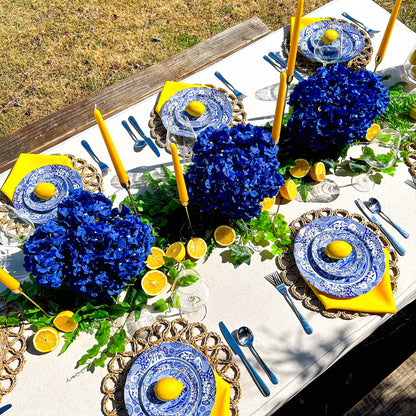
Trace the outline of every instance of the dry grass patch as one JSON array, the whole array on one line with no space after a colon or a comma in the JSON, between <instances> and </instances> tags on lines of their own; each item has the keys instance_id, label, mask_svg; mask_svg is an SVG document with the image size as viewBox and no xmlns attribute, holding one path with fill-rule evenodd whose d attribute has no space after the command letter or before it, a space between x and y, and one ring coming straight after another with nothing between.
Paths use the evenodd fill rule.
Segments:
<instances>
[{"instance_id":1,"label":"dry grass patch","mask_svg":"<svg viewBox=\"0 0 416 416\"><path fill-rule=\"evenodd\" d=\"M192 1L133 0L129 1L111 0L105 2L94 0L74 0L70 2L63 0L1 0L0 5L0 31L3 47L0 51L0 137L31 123L135 73L155 63L163 60L179 52L253 16L257 16L273 30L288 24L290 16L294 15L297 2L288 0L277 2L269 0L223 1L218 0ZM305 14L324 4L329 0L314 0L305 2ZM415 0L409 0L401 7L407 10L409 23L413 21ZM389 7L392 1L382 1Z\"/></svg>"}]
</instances>

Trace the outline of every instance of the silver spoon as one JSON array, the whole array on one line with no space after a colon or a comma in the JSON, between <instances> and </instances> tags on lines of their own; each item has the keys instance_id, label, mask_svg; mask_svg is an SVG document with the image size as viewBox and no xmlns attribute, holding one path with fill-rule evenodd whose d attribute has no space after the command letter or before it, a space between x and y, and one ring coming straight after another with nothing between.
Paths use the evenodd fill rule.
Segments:
<instances>
[{"instance_id":1,"label":"silver spoon","mask_svg":"<svg viewBox=\"0 0 416 416\"><path fill-rule=\"evenodd\" d=\"M131 129L128 124L124 119L122 122L122 124L128 132L135 142L134 147L134 151L136 151L137 152L141 150L145 147L147 143L143 140L141 140L137 139L137 138Z\"/></svg>"},{"instance_id":2,"label":"silver spoon","mask_svg":"<svg viewBox=\"0 0 416 416\"><path fill-rule=\"evenodd\" d=\"M249 348L268 376L274 385L278 383L277 378L269 368L264 362L255 349L253 345L254 336L251 330L247 327L243 326L238 329L237 334L237 340L240 345L249 347Z\"/></svg>"},{"instance_id":3,"label":"silver spoon","mask_svg":"<svg viewBox=\"0 0 416 416\"><path fill-rule=\"evenodd\" d=\"M378 213L386 220L398 230L405 238L409 238L409 234L388 217L387 215L382 212L380 202L375 198L370 198L367 204L368 208L374 213Z\"/></svg>"}]
</instances>

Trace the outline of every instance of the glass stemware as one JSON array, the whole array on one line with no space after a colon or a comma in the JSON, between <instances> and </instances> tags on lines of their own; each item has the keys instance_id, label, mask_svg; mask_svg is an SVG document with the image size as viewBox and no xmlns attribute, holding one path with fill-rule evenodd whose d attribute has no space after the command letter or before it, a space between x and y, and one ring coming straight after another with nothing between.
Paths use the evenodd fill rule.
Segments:
<instances>
[{"instance_id":1,"label":"glass stemware","mask_svg":"<svg viewBox=\"0 0 416 416\"><path fill-rule=\"evenodd\" d=\"M32 221L27 218L12 207L2 203L0 206L0 267L4 267L4 259L12 253L14 247L16 248L24 244L35 231L35 227Z\"/></svg>"},{"instance_id":2,"label":"glass stemware","mask_svg":"<svg viewBox=\"0 0 416 416\"><path fill-rule=\"evenodd\" d=\"M316 42L314 49L314 56L317 61L322 62L323 66L327 67L327 64L332 64L336 63L340 60L342 56L343 42L343 33L341 29L337 27L333 26L328 28L319 38Z\"/></svg>"},{"instance_id":3,"label":"glass stemware","mask_svg":"<svg viewBox=\"0 0 416 416\"><path fill-rule=\"evenodd\" d=\"M385 169L391 167L396 161L400 147L401 137L400 132L396 130L388 128L383 128L380 133L362 148L363 156L364 160L371 168L365 173L352 177L352 184L354 188L362 192L367 192L374 188L374 183L371 179L371 175L374 169Z\"/></svg>"},{"instance_id":4,"label":"glass stemware","mask_svg":"<svg viewBox=\"0 0 416 416\"><path fill-rule=\"evenodd\" d=\"M207 304L209 296L209 290L207 284L202 279L199 273L192 269L185 269L180 272L176 278L171 297L172 305L178 309L182 317L195 322L200 322L205 318L207 311ZM194 282L189 285L185 285L184 280L189 277Z\"/></svg>"},{"instance_id":5,"label":"glass stemware","mask_svg":"<svg viewBox=\"0 0 416 416\"><path fill-rule=\"evenodd\" d=\"M194 145L197 139L197 135L194 130L187 115L183 113L176 114L176 116L181 126L181 129L188 133L182 135L173 133L169 130L167 131L166 138L166 144L169 149L171 143L175 143L177 147L178 154L183 157L187 156L191 152Z\"/></svg>"},{"instance_id":6,"label":"glass stemware","mask_svg":"<svg viewBox=\"0 0 416 416\"><path fill-rule=\"evenodd\" d=\"M412 49L407 58L404 64L404 72L407 78L412 84L416 84L416 44Z\"/></svg>"}]
</instances>

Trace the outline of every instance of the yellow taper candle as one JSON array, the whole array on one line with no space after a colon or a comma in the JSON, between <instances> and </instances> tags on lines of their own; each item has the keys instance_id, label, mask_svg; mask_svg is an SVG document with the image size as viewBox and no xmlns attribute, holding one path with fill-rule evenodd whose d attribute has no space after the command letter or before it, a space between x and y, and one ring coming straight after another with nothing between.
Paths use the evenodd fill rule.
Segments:
<instances>
[{"instance_id":1,"label":"yellow taper candle","mask_svg":"<svg viewBox=\"0 0 416 416\"><path fill-rule=\"evenodd\" d=\"M180 200L183 206L187 206L189 199L184 178L179 158L177 148L175 143L171 143L170 146L171 152L174 168L177 185Z\"/></svg>"},{"instance_id":2,"label":"yellow taper candle","mask_svg":"<svg viewBox=\"0 0 416 416\"><path fill-rule=\"evenodd\" d=\"M280 73L280 81L277 99L275 114L272 130L271 136L275 143L276 144L279 142L282 122L285 104L286 99L287 75L285 71Z\"/></svg>"},{"instance_id":3,"label":"yellow taper candle","mask_svg":"<svg viewBox=\"0 0 416 416\"><path fill-rule=\"evenodd\" d=\"M114 144L106 126L103 118L99 110L95 108L94 112L94 116L98 125L105 143L111 159L115 170L117 174L120 184L129 184L129 179Z\"/></svg>"},{"instance_id":4,"label":"yellow taper candle","mask_svg":"<svg viewBox=\"0 0 416 416\"><path fill-rule=\"evenodd\" d=\"M381 43L376 56L375 60L376 64L374 72L375 72L378 66L381 62L384 56L391 36L392 32L399 10L401 4L401 0L396 0L395 4L394 6L388 23Z\"/></svg>"},{"instance_id":5,"label":"yellow taper candle","mask_svg":"<svg viewBox=\"0 0 416 416\"><path fill-rule=\"evenodd\" d=\"M301 20L303 12L304 0L298 0L297 8L296 13L294 24L293 31L290 41L290 47L287 65L287 70L286 68L288 82L290 83L293 77L295 66L300 32Z\"/></svg>"},{"instance_id":6,"label":"yellow taper candle","mask_svg":"<svg viewBox=\"0 0 416 416\"><path fill-rule=\"evenodd\" d=\"M11 275L1 268L0 269L0 282L2 283L12 291L16 293L20 287L20 282L13 277Z\"/></svg>"}]
</instances>

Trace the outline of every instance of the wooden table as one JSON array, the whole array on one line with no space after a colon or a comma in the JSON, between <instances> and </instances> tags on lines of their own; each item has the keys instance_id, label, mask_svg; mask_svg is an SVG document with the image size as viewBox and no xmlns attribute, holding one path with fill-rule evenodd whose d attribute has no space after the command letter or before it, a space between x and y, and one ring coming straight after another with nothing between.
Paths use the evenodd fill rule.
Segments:
<instances>
[{"instance_id":1,"label":"wooden table","mask_svg":"<svg viewBox=\"0 0 416 416\"><path fill-rule=\"evenodd\" d=\"M0 182L4 181L13 162L21 151L53 153L70 153L93 162L79 143L86 138L103 160L112 166L92 114L95 102L102 113L134 187L138 171L164 164L171 166L171 156L163 150L160 158L156 158L149 148L138 154L132 152L132 142L120 122L133 114L141 126L146 126L158 92L166 79L221 85L213 74L217 69L248 97L243 103L250 119L274 113L275 101L255 99L255 92L278 83L278 74L262 57L270 51L280 51L287 27L272 33L258 20L254 19L223 33L172 58L84 100L3 139L0 154L2 171ZM270 415L386 321L390 316L371 316L349 320L328 319L297 304L315 331L307 336L282 296L265 281L264 276L276 269L275 261L261 261L260 256L254 256L250 266L244 264L237 269L222 259L222 249L215 249L207 263L197 265L197 269L207 281L210 288L210 298L207 317L204 322L208 329L220 333L218 323L223 320L231 331L245 324L254 331L256 348L279 378L279 385L271 385L250 353L246 355L270 387L271 395L266 398L261 395L239 359L235 358L241 369L242 398L239 405L240 415ZM93 373L78 374L74 364L93 343L92 336L82 334L63 356L58 356L59 349L46 355L26 354L27 362L15 388L2 402L14 404L7 416L19 416L29 413L34 416L72 415L77 414L100 415L102 395L99 387L108 370L99 368ZM400 239L408 254L399 259L400 277L395 299L398 311L416 298L416 224L409 215L414 212L416 197L406 165L400 164L394 177L383 177L383 185L375 188L371 195L381 200L385 211L392 214L398 223L405 224L411 236L408 240ZM389 14L369 0L336 0L313 12L311 16L340 18L343 10L369 25L382 31L373 38L374 50L378 48ZM350 177L330 176L342 188L339 198L328 204L292 202L279 209L289 222L307 211L324 207L339 208L358 213L354 200L358 197L365 199L370 195L361 194L350 186ZM397 21L384 61L378 69L393 73L391 84L400 78L402 65L412 45L416 43L416 34ZM113 171L104 178L105 193L109 196L116 192L117 202L125 197L125 191L119 188ZM139 323L130 323L129 333L155 318L146 310ZM23 259L17 255L15 267ZM367 69L375 68L373 60Z\"/></svg>"}]
</instances>

